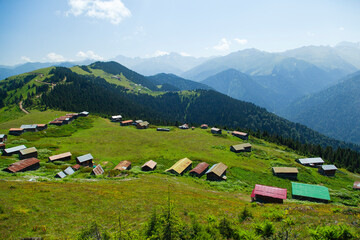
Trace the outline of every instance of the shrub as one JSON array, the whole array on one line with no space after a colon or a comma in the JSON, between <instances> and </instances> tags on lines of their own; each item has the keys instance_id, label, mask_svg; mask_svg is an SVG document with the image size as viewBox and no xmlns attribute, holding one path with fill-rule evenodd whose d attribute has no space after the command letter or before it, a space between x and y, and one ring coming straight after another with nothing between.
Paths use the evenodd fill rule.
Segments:
<instances>
[{"instance_id":1,"label":"shrub","mask_svg":"<svg viewBox=\"0 0 360 240\"><path fill-rule=\"evenodd\" d=\"M243 210L240 212L239 217L239 221L242 222L248 219L254 218L253 217L252 213L248 210L246 206L245 206Z\"/></svg>"},{"instance_id":2,"label":"shrub","mask_svg":"<svg viewBox=\"0 0 360 240\"><path fill-rule=\"evenodd\" d=\"M263 222L265 223L259 223L255 224L254 229L255 227L255 232L259 235L265 238L270 238L275 233L275 229L273 223L268 221Z\"/></svg>"},{"instance_id":3,"label":"shrub","mask_svg":"<svg viewBox=\"0 0 360 240\"><path fill-rule=\"evenodd\" d=\"M309 232L310 236L314 239L319 240L343 240L354 239L358 239L359 236L356 236L356 233L354 233L353 229L352 229L346 225L341 224L339 225L335 225L319 226L315 229L310 229Z\"/></svg>"},{"instance_id":4,"label":"shrub","mask_svg":"<svg viewBox=\"0 0 360 240\"><path fill-rule=\"evenodd\" d=\"M82 229L82 230L78 236L78 239L85 240L95 239L98 240L109 240L110 238L109 234L104 230L100 229L102 228L95 222L93 222L89 227ZM103 231L102 234L101 231Z\"/></svg>"}]
</instances>

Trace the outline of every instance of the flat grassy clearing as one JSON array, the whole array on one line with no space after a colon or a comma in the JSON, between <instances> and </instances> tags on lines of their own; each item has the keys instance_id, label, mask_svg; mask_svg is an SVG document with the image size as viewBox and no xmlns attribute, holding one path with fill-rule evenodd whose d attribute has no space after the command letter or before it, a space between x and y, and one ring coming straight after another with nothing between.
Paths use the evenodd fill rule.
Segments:
<instances>
[{"instance_id":1,"label":"flat grassy clearing","mask_svg":"<svg viewBox=\"0 0 360 240\"><path fill-rule=\"evenodd\" d=\"M129 228L140 229L154 207L165 204L170 188L170 196L181 216L186 219L189 211L204 217L210 215L221 216L225 215L234 220L239 212L250 200L249 196L255 184L261 184L288 188L288 199L283 206L270 204L265 207L255 206L252 211L257 222L268 219L272 211L280 211L284 216L288 215L294 217L296 227L306 237L305 227L325 223L344 222L350 224L355 222L359 223L359 213L347 215L343 211L350 208L343 205L358 206L360 193L351 189L354 180L359 180L359 175L350 173L343 169L334 177L329 178L318 174L316 169L304 167L294 162L295 158L302 157L288 149L251 136L249 141L253 146L253 152L236 154L228 150L230 146L244 141L225 133L220 136L212 136L209 129L181 130L172 126L170 132L156 132L156 125L144 130L139 130L132 126L123 127L95 115L84 118L79 118L72 123L61 127L51 126L45 131L34 133L26 133L20 136L8 136L7 147L24 144L28 147L34 146L38 149L41 166L39 170L23 173L11 174L0 171L0 213L0 234L8 239L29 236L44 236L50 239L56 239L60 236L74 238L81 228L94 219L111 231L116 231L119 216L129 224ZM270 169L274 166L296 166L299 170L299 182L319 184L329 187L333 204L315 204L291 199L291 181L273 176ZM210 182L205 180L205 176L198 180L187 175L176 177L163 172L178 160L185 157L191 159L194 166L203 160L211 165L220 161L229 166L226 182ZM63 180L53 179L56 173L74 164L76 157L90 152L95 157L95 163L103 166L106 173L123 160L131 160L133 168L118 178L108 178L107 174L98 177L90 176L91 168L84 168ZM22 124L39 123L46 123L66 113L57 111L48 111L42 112L34 110L29 114L0 124L0 133L5 132L11 127L18 127ZM70 162L47 163L48 156L68 151L74 155ZM155 173L142 173L139 166L151 159L159 163ZM5 157L0 155L0 165L1 169L18 160L17 156ZM244 228L251 228L253 221L240 224ZM27 182L34 178L38 182Z\"/></svg>"}]
</instances>

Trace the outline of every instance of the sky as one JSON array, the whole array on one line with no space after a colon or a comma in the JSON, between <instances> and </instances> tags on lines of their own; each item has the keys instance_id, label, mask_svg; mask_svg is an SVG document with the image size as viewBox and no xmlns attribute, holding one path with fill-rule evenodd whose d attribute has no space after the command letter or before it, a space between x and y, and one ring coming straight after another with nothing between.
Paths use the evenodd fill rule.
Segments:
<instances>
[{"instance_id":1,"label":"sky","mask_svg":"<svg viewBox=\"0 0 360 240\"><path fill-rule=\"evenodd\" d=\"M176 52L185 56L203 57L224 55L247 48L255 48L270 52L277 52L309 45L320 45L333 46L342 41L360 42L360 1L356 0L257 0L253 1L233 0L92 0L0 0L0 65L13 65L28 62L45 62L78 61L87 59L108 60L120 55L131 57L152 57Z\"/></svg>"}]
</instances>

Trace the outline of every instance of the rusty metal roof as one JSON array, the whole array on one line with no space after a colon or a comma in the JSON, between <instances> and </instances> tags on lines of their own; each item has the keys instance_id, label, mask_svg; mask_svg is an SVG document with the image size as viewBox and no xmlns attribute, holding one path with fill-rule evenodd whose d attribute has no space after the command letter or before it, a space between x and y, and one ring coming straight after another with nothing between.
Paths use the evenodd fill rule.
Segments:
<instances>
[{"instance_id":1,"label":"rusty metal roof","mask_svg":"<svg viewBox=\"0 0 360 240\"><path fill-rule=\"evenodd\" d=\"M168 171L172 170L178 173L179 174L180 174L188 167L192 164L192 161L191 160L187 158L184 158L182 159L177 162L170 168L165 171Z\"/></svg>"},{"instance_id":2,"label":"rusty metal roof","mask_svg":"<svg viewBox=\"0 0 360 240\"><path fill-rule=\"evenodd\" d=\"M275 187L256 184L255 187L252 192L251 196L252 198L256 196L254 195L258 195L270 197L280 199L286 199L287 197L287 189Z\"/></svg>"},{"instance_id":3,"label":"rusty metal roof","mask_svg":"<svg viewBox=\"0 0 360 240\"><path fill-rule=\"evenodd\" d=\"M76 164L73 166L71 167L76 170L80 169L81 165L77 164Z\"/></svg>"},{"instance_id":4,"label":"rusty metal roof","mask_svg":"<svg viewBox=\"0 0 360 240\"><path fill-rule=\"evenodd\" d=\"M150 160L146 162L142 167L145 167L146 166L150 168L150 169L154 169L156 166L158 164L154 161L152 160Z\"/></svg>"},{"instance_id":5,"label":"rusty metal roof","mask_svg":"<svg viewBox=\"0 0 360 240\"><path fill-rule=\"evenodd\" d=\"M88 161L93 159L93 156L89 153L90 154L85 154L87 155L80 156L76 158L80 163Z\"/></svg>"},{"instance_id":6,"label":"rusty metal roof","mask_svg":"<svg viewBox=\"0 0 360 240\"><path fill-rule=\"evenodd\" d=\"M70 167L69 167L65 169L64 172L65 173L68 175L71 175L75 173L73 169Z\"/></svg>"},{"instance_id":7,"label":"rusty metal roof","mask_svg":"<svg viewBox=\"0 0 360 240\"><path fill-rule=\"evenodd\" d=\"M220 177L223 175L228 167L224 164L220 162L221 163L214 164L206 173L206 174L211 173L213 173Z\"/></svg>"},{"instance_id":8,"label":"rusty metal roof","mask_svg":"<svg viewBox=\"0 0 360 240\"><path fill-rule=\"evenodd\" d=\"M27 148L26 147L25 145L21 145L19 146L18 146L10 148L4 149L4 152L8 154L19 151Z\"/></svg>"},{"instance_id":9,"label":"rusty metal roof","mask_svg":"<svg viewBox=\"0 0 360 240\"><path fill-rule=\"evenodd\" d=\"M131 162L126 160L122 161L113 169L121 170L119 171L124 170L128 170L129 166L131 166Z\"/></svg>"},{"instance_id":10,"label":"rusty metal roof","mask_svg":"<svg viewBox=\"0 0 360 240\"><path fill-rule=\"evenodd\" d=\"M46 127L48 125L46 124L37 124L37 127Z\"/></svg>"},{"instance_id":11,"label":"rusty metal roof","mask_svg":"<svg viewBox=\"0 0 360 240\"><path fill-rule=\"evenodd\" d=\"M101 175L105 172L104 171L100 164L96 166L92 171L95 175Z\"/></svg>"},{"instance_id":12,"label":"rusty metal roof","mask_svg":"<svg viewBox=\"0 0 360 240\"><path fill-rule=\"evenodd\" d=\"M196 173L200 175L201 174L209 167L209 164L205 162L202 162L200 163L194 168L189 172L192 173Z\"/></svg>"},{"instance_id":13,"label":"rusty metal roof","mask_svg":"<svg viewBox=\"0 0 360 240\"><path fill-rule=\"evenodd\" d=\"M10 166L6 169L14 173L22 170L28 167L38 163L41 161L36 158L29 158L27 159L21 160L10 165Z\"/></svg>"},{"instance_id":14,"label":"rusty metal roof","mask_svg":"<svg viewBox=\"0 0 360 240\"><path fill-rule=\"evenodd\" d=\"M29 154L37 152L37 149L34 147L30 147L32 148L28 148L20 150L20 154L23 155Z\"/></svg>"},{"instance_id":15,"label":"rusty metal roof","mask_svg":"<svg viewBox=\"0 0 360 240\"><path fill-rule=\"evenodd\" d=\"M298 173L298 169L294 167L274 167L272 168L274 172L275 173L296 173L296 174Z\"/></svg>"},{"instance_id":16,"label":"rusty metal roof","mask_svg":"<svg viewBox=\"0 0 360 240\"><path fill-rule=\"evenodd\" d=\"M63 121L53 120L55 121L51 121L50 124L56 124L61 123L62 125Z\"/></svg>"},{"instance_id":17,"label":"rusty metal roof","mask_svg":"<svg viewBox=\"0 0 360 240\"><path fill-rule=\"evenodd\" d=\"M64 153L52 156L49 157L49 161L55 161L63 158L70 157L73 155L69 152L65 152L67 153Z\"/></svg>"}]
</instances>

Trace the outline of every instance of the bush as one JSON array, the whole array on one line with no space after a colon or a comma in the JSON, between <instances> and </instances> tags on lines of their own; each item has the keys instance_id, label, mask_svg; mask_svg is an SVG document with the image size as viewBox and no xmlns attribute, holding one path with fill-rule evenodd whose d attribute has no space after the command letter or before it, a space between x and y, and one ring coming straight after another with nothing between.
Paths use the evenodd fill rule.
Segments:
<instances>
[{"instance_id":1,"label":"bush","mask_svg":"<svg viewBox=\"0 0 360 240\"><path fill-rule=\"evenodd\" d=\"M354 233L353 229L352 229L346 225L341 224L339 225L335 225L319 226L315 229L310 229L309 232L310 236L314 239L319 240L343 240L354 239L358 239L359 236L356 236L356 233Z\"/></svg>"},{"instance_id":2,"label":"bush","mask_svg":"<svg viewBox=\"0 0 360 240\"><path fill-rule=\"evenodd\" d=\"M102 228L95 222L93 222L88 228L84 228L80 233L78 236L78 239L85 240L95 239L96 240L109 240L110 238L109 234L104 230L100 229ZM101 231L103 231L102 234Z\"/></svg>"},{"instance_id":3,"label":"bush","mask_svg":"<svg viewBox=\"0 0 360 240\"><path fill-rule=\"evenodd\" d=\"M272 222L266 221L263 223L259 223L255 224L254 228L256 233L261 236L265 238L270 238L275 232L275 228Z\"/></svg>"},{"instance_id":4,"label":"bush","mask_svg":"<svg viewBox=\"0 0 360 240\"><path fill-rule=\"evenodd\" d=\"M248 219L254 218L253 217L252 213L248 210L246 206L245 206L243 210L240 212L239 217L239 221L242 222Z\"/></svg>"}]
</instances>

